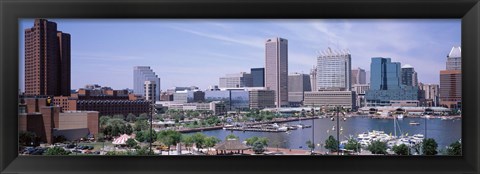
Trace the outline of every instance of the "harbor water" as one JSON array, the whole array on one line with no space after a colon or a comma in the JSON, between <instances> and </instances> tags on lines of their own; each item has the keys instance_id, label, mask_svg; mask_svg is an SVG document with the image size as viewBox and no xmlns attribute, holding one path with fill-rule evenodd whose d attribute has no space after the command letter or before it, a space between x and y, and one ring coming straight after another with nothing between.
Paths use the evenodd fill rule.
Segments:
<instances>
[{"instance_id":1,"label":"harbor water","mask_svg":"<svg viewBox=\"0 0 480 174\"><path fill-rule=\"evenodd\" d=\"M337 138L337 120L333 121L327 117L321 119L296 121L288 122L285 124L292 125L296 125L301 124L313 126L309 128L300 128L286 132L260 132L238 131L231 131L222 129L216 130L202 131L206 136L215 136L223 141L227 135L232 134L238 136L242 142L247 138L254 136L269 138L269 147L276 147L292 149L308 149L305 142L313 139L316 145L316 150L320 150L324 151L324 144L329 135L331 135ZM416 118L405 118L401 120L397 120L396 132L397 136L408 134L408 136L416 134L423 134L427 138L434 138L438 144L438 149L442 149L454 142L461 139L461 119L456 119L448 120ZM358 134L375 130L379 131L383 131L387 134L395 135L393 119L374 119L367 117L349 117L344 122L341 118L339 122L340 134L340 141L347 140L350 136L357 138ZM414 121L417 125L412 124Z\"/></svg>"}]
</instances>

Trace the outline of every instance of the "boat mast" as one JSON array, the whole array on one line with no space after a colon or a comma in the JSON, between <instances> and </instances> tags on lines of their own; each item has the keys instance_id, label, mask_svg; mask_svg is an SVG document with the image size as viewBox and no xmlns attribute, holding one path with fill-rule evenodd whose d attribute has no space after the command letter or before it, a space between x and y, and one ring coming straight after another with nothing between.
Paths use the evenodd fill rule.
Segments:
<instances>
[{"instance_id":1,"label":"boat mast","mask_svg":"<svg viewBox=\"0 0 480 174\"><path fill-rule=\"evenodd\" d=\"M397 135L396 132L396 119L397 119L395 115L394 116L394 122L393 120L394 128L394 133L395 139Z\"/></svg>"}]
</instances>

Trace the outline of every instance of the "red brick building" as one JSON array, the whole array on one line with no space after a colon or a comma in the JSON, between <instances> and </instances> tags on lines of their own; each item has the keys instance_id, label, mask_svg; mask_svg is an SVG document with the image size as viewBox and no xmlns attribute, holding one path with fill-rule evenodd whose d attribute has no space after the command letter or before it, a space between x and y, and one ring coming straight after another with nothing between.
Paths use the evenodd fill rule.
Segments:
<instances>
[{"instance_id":1,"label":"red brick building","mask_svg":"<svg viewBox=\"0 0 480 174\"><path fill-rule=\"evenodd\" d=\"M71 139L75 139L86 136L89 134L94 135L98 134L99 128L98 112L90 111L63 112L61 108L56 106L48 106L48 98L22 98L24 102L19 105L19 120L18 118L19 131L23 131L34 132L39 137L42 142L50 144L53 143L54 135L62 135L62 131L75 132L81 132L81 128L88 134L77 135L77 137L68 137Z\"/></svg>"},{"instance_id":2,"label":"red brick building","mask_svg":"<svg viewBox=\"0 0 480 174\"><path fill-rule=\"evenodd\" d=\"M61 32L57 30L57 24L44 19L35 19L34 26L25 30L25 96L34 96L43 95L58 96L60 95L69 96L71 88L70 69L70 34Z\"/></svg>"},{"instance_id":3,"label":"red brick building","mask_svg":"<svg viewBox=\"0 0 480 174\"><path fill-rule=\"evenodd\" d=\"M461 70L444 70L440 71L440 105L450 108L459 108L461 103L462 97L462 92L461 88L462 88L461 78L462 78L461 74Z\"/></svg>"}]
</instances>

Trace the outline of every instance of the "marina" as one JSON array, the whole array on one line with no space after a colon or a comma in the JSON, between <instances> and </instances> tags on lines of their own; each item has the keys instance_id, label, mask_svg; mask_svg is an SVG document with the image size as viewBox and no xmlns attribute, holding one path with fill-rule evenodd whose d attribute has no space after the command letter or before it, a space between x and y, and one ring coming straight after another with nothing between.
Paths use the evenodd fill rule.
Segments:
<instances>
[{"instance_id":1,"label":"marina","mask_svg":"<svg viewBox=\"0 0 480 174\"><path fill-rule=\"evenodd\" d=\"M311 120L297 120L284 123L291 126L303 124L311 126L307 128L298 128L293 130L273 132L255 131L241 131L222 129L203 131L203 133L209 136L214 136L220 139L224 139L227 135L232 134L239 137L241 141L253 136L264 137L269 138L269 147L275 147L291 149L308 149L305 142L313 138L316 145L316 150L325 151L324 144L326 139L331 135L336 138L337 130L339 130L340 138L340 142L344 141L351 137L358 138L362 134L371 132L378 135L374 138L381 140L385 140L389 146L401 144L408 144L411 146L420 142L416 141L423 135L426 138L434 138L438 144L439 149L444 148L452 143L461 139L461 119L458 118L446 120L433 118L428 119L417 117L405 117L402 119L375 119L365 116L354 116L340 121L339 129L337 129L336 122L329 119L322 119L318 118L314 120L314 124ZM418 126L410 125L411 122L420 124ZM364 140L364 145L368 145L368 140ZM427 129L425 132L425 121L427 121ZM312 128L316 129L312 132Z\"/></svg>"}]
</instances>

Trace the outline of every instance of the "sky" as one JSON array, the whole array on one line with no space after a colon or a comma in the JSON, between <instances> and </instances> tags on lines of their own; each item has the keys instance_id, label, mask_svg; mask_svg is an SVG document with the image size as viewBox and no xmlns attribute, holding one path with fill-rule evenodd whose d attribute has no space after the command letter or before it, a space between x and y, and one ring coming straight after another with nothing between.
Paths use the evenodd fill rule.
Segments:
<instances>
[{"instance_id":1,"label":"sky","mask_svg":"<svg viewBox=\"0 0 480 174\"><path fill-rule=\"evenodd\" d=\"M446 56L453 46L461 46L461 19L293 19L134 19L47 19L57 23L58 30L71 34L71 81L72 89L82 88L87 84L97 84L118 89L133 88L133 66L150 66L161 79L161 89L165 90L177 86L197 86L204 90L211 85L218 85L220 77L233 73L250 72L250 68L265 67L265 42L268 38L281 37L288 40L288 58L289 74L296 72L308 74L315 64L319 52L330 48L339 50L349 49L352 59L352 68L361 67L369 72L371 57L389 57L394 62L413 65L418 74L419 83L439 83L439 71L445 69ZM33 19L20 19L19 23L20 37L20 88L24 92L24 30L33 26Z\"/></svg>"}]
</instances>

